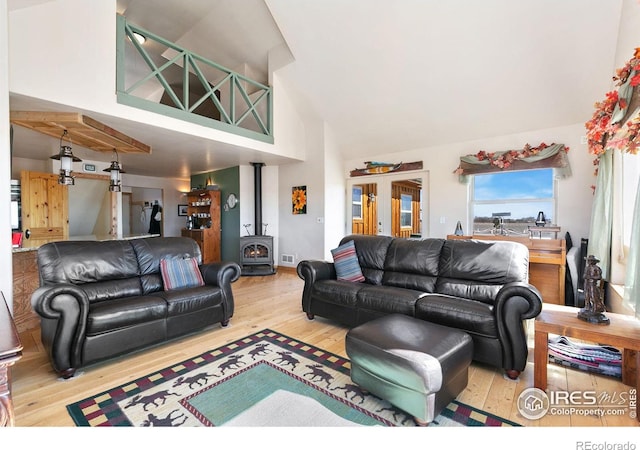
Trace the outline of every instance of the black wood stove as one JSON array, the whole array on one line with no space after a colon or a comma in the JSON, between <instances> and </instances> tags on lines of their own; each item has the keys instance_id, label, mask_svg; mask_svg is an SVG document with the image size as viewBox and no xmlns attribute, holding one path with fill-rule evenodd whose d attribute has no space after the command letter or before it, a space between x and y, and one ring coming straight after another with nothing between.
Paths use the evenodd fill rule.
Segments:
<instances>
[{"instance_id":1,"label":"black wood stove","mask_svg":"<svg viewBox=\"0 0 640 450\"><path fill-rule=\"evenodd\" d=\"M272 275L276 273L274 268L273 245L273 236L268 236L263 234L262 212L262 189L261 170L265 163L251 163L254 167L254 181L255 203L254 207L255 221L255 234L240 237L240 263L242 270L242 275Z\"/></svg>"}]
</instances>

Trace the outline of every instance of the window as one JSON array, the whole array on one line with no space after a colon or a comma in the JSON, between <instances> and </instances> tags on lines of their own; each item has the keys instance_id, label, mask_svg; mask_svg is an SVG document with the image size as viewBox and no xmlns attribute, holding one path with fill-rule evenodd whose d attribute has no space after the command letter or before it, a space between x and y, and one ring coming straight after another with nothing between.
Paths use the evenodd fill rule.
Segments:
<instances>
[{"instance_id":1,"label":"window","mask_svg":"<svg viewBox=\"0 0 640 450\"><path fill-rule=\"evenodd\" d=\"M401 194L400 209L400 227L412 228L412 208L413 196L406 194Z\"/></svg>"},{"instance_id":2,"label":"window","mask_svg":"<svg viewBox=\"0 0 640 450\"><path fill-rule=\"evenodd\" d=\"M473 219L473 233L485 233L492 232L501 226L508 233L527 233L528 226L532 225L536 220L540 211L542 211L547 223L555 223L555 186L553 168L520 171L498 172L473 175L472 190L471 215Z\"/></svg>"},{"instance_id":3,"label":"window","mask_svg":"<svg viewBox=\"0 0 640 450\"><path fill-rule=\"evenodd\" d=\"M352 191L352 219L362 219L362 186L353 186Z\"/></svg>"}]
</instances>

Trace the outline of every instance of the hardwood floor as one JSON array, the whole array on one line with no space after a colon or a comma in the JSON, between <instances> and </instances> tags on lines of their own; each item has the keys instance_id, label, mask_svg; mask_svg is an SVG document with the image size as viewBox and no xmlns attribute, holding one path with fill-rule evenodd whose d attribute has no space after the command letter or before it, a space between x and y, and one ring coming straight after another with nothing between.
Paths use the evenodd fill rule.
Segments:
<instances>
[{"instance_id":1,"label":"hardwood floor","mask_svg":"<svg viewBox=\"0 0 640 450\"><path fill-rule=\"evenodd\" d=\"M217 325L210 329L172 342L82 369L77 376L69 380L58 379L51 367L39 337L39 328L20 334L24 349L22 358L12 369L13 400L17 427L70 427L75 425L66 410L66 405L107 389L121 384L260 330L268 328L346 357L344 340L347 328L319 317L310 322L301 309L301 294L303 283L292 269L280 268L274 276L243 277L233 285L236 309L229 326L224 329ZM583 427L638 426L638 422L628 416L548 415L539 420L527 420L518 411L516 403L519 394L525 389L533 386L533 338L530 342L529 363L518 381L506 380L500 371L474 363L471 368L468 386L458 398L459 401L529 427L555 427L578 426ZM629 392L629 387L610 377L594 375L549 364L548 381L550 390L587 390L611 393ZM530 324L531 335L534 327Z\"/></svg>"}]
</instances>

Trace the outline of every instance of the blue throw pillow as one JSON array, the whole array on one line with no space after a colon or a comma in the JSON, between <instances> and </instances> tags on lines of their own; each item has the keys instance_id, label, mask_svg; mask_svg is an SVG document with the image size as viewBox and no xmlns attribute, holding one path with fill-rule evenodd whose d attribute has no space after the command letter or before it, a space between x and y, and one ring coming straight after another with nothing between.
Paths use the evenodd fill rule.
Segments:
<instances>
[{"instance_id":1,"label":"blue throw pillow","mask_svg":"<svg viewBox=\"0 0 640 450\"><path fill-rule=\"evenodd\" d=\"M357 282L361 282L365 280L361 270L355 248L354 241L351 240L336 248L331 251L334 260L334 264L338 281L339 280Z\"/></svg>"},{"instance_id":2,"label":"blue throw pillow","mask_svg":"<svg viewBox=\"0 0 640 450\"><path fill-rule=\"evenodd\" d=\"M185 288L203 286L204 282L198 266L198 261L194 258L173 258L169 259L161 259L160 266L165 291Z\"/></svg>"}]
</instances>

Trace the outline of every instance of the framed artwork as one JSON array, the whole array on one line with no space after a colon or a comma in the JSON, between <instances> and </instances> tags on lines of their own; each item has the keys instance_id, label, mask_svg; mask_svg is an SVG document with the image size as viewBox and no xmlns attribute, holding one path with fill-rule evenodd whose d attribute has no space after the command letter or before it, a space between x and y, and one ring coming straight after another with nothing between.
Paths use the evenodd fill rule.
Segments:
<instances>
[{"instance_id":1,"label":"framed artwork","mask_svg":"<svg viewBox=\"0 0 640 450\"><path fill-rule=\"evenodd\" d=\"M292 214L296 215L301 214L306 214L307 202L307 186L296 186L292 188Z\"/></svg>"},{"instance_id":2,"label":"framed artwork","mask_svg":"<svg viewBox=\"0 0 640 450\"><path fill-rule=\"evenodd\" d=\"M186 204L179 204L178 207L178 216L187 216L188 214L188 205Z\"/></svg>"}]
</instances>

